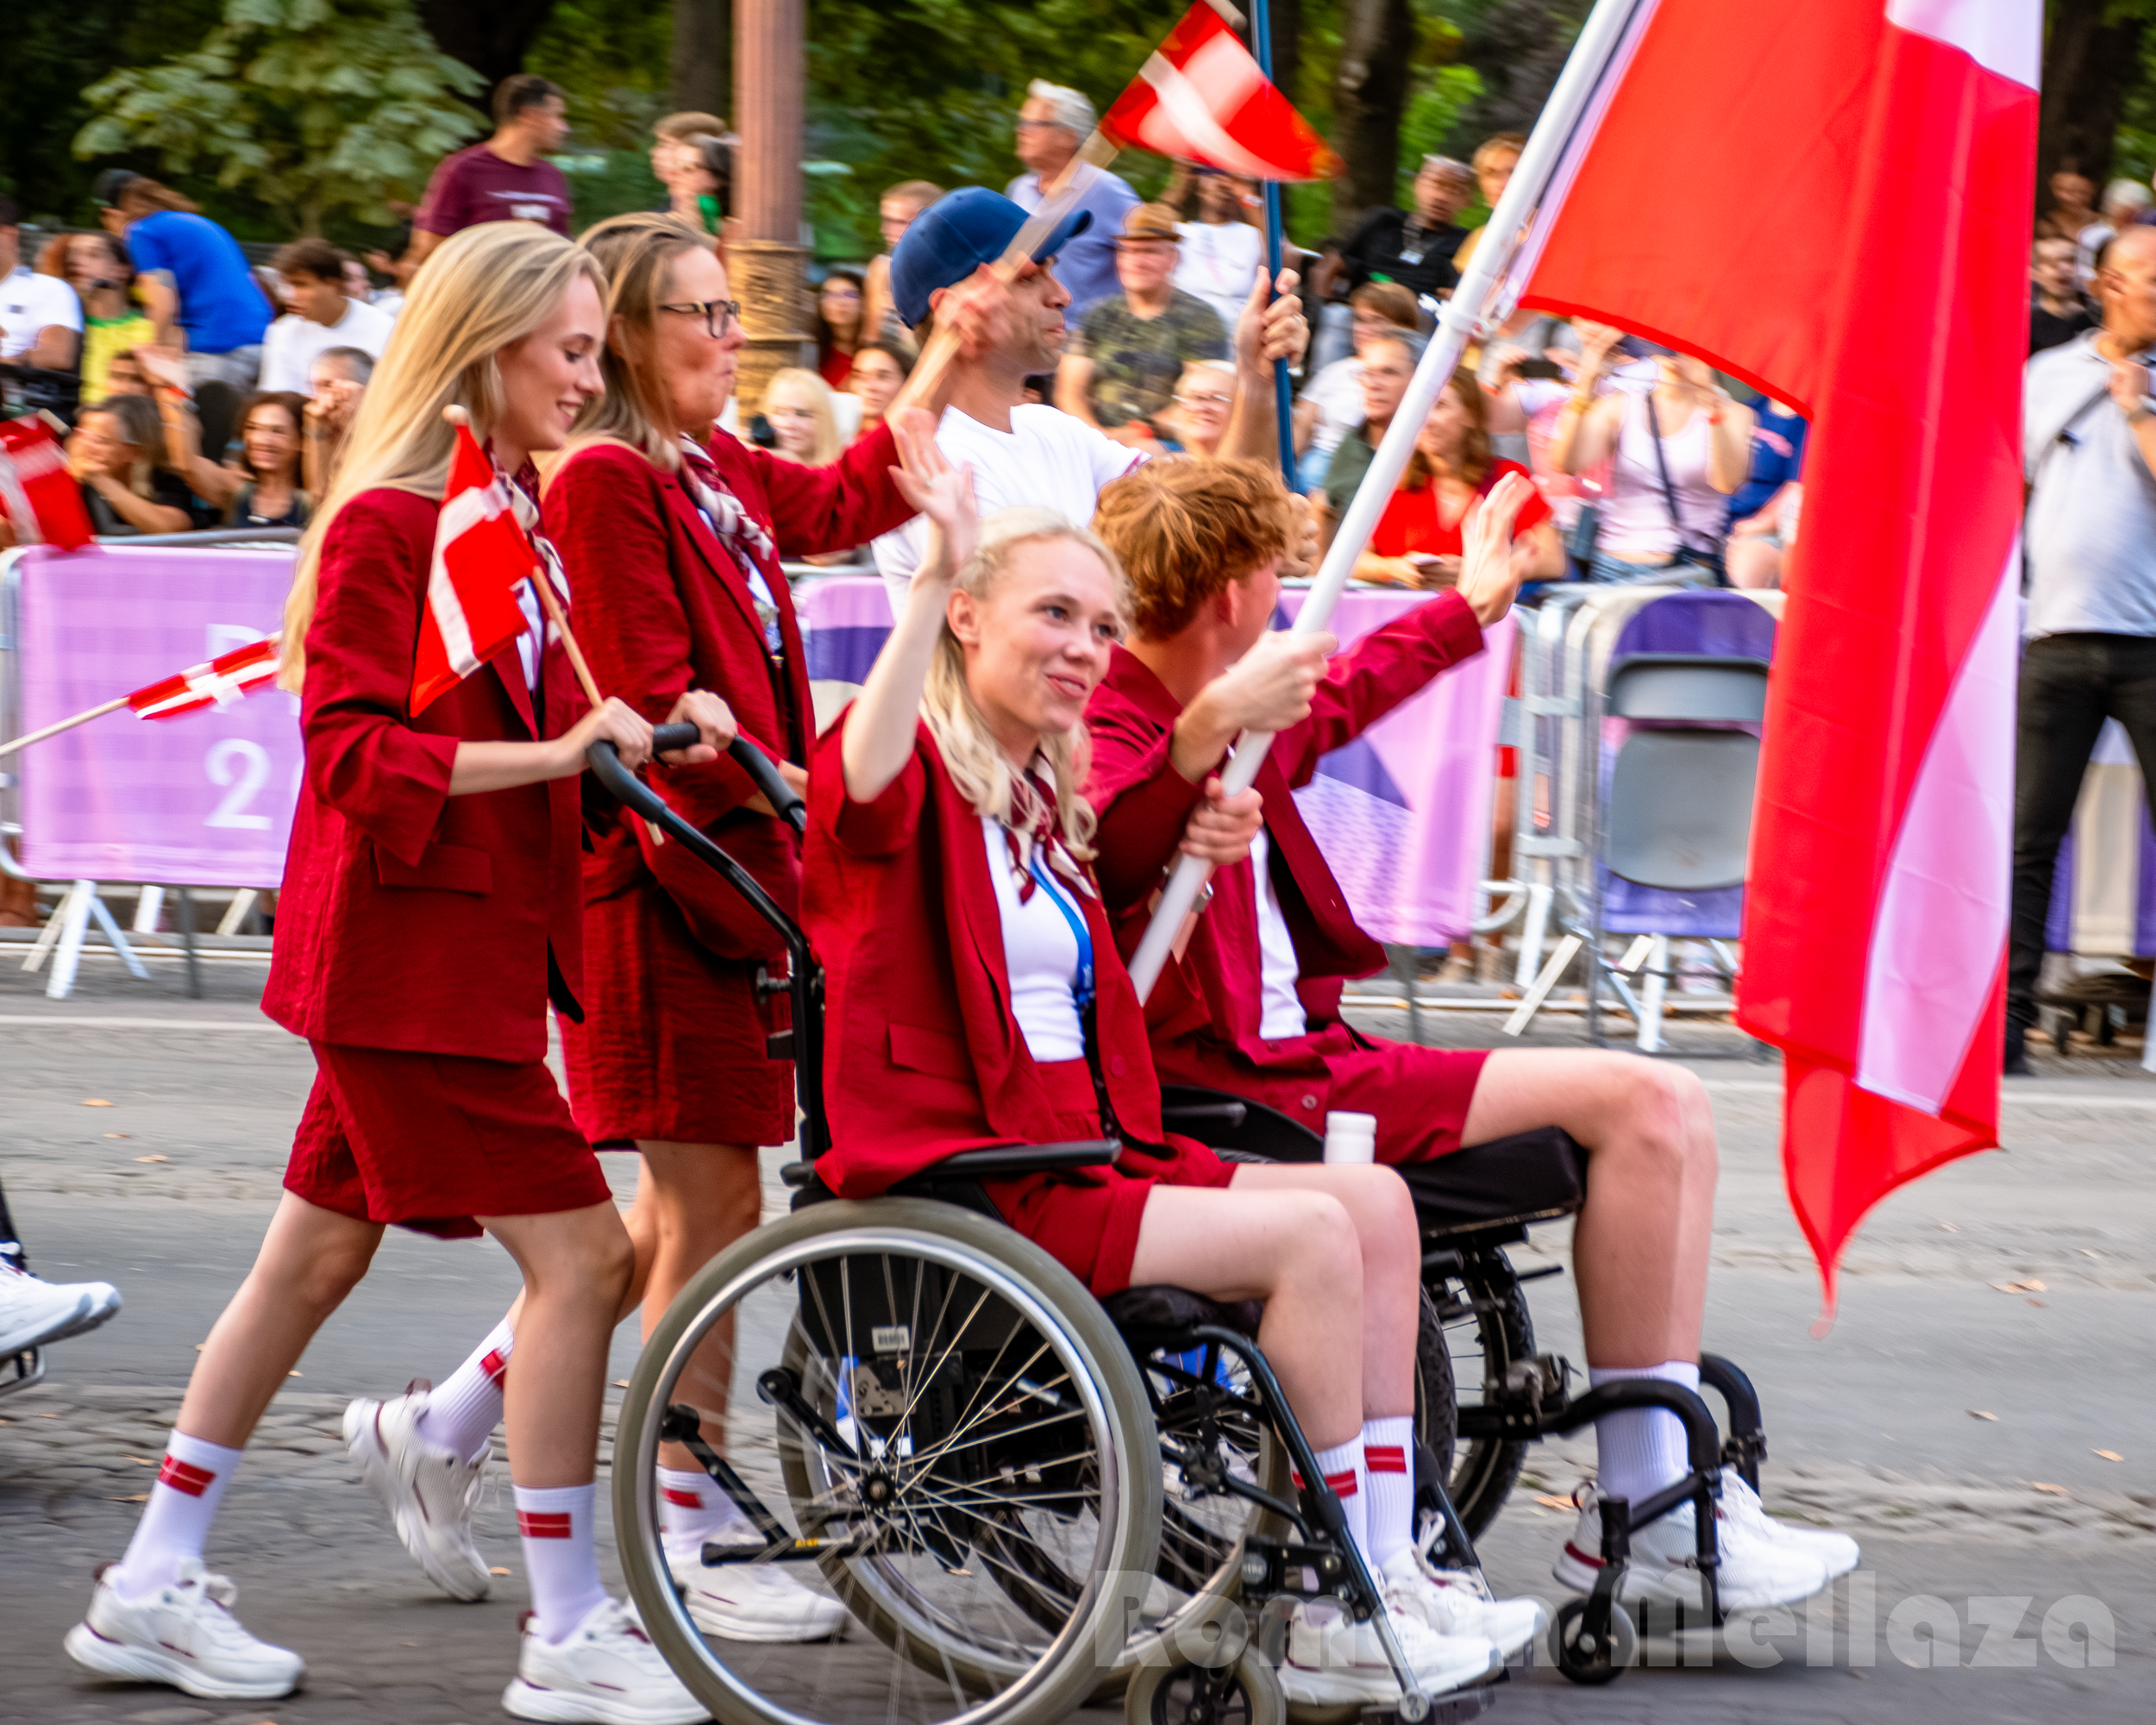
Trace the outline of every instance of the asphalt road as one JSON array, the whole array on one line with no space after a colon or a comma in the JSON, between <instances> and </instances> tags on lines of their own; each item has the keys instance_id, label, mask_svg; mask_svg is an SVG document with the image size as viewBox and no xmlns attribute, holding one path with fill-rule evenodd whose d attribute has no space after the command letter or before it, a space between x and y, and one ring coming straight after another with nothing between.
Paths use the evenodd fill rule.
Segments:
<instances>
[{"instance_id":1,"label":"asphalt road","mask_svg":"<svg viewBox=\"0 0 2156 1725\"><path fill-rule=\"evenodd\" d=\"M1711 1086L1724 1150L1708 1341L1753 1373L1769 1415L1769 1505L1849 1528L1867 1550L1857 1592L1730 1642L1649 1643L1653 1666L1601 1690L1574 1690L1545 1668L1517 1672L1492 1720L2140 1721L2156 1714L2156 1402L2147 1380L2156 1290L2156 1083L2122 1062L2040 1060L2040 1076L2008 1086L2007 1152L1959 1162L1883 1203L1848 1252L1834 1325L1815 1339L1819 1283L1780 1191L1777 1073L1727 1030L1689 1027L1677 1047ZM252 1257L312 1069L306 1048L259 1018L260 966L212 964L207 1000L187 1001L169 962L143 984L92 955L73 1000L49 1003L10 959L0 961L0 1179L42 1273L115 1280L128 1304L112 1326L53 1351L50 1383L0 1402L1 1721L274 1722L279 1725L497 1719L521 1597L512 1576L494 1602L462 1608L430 1596L348 1471L334 1432L343 1399L447 1373L515 1293L515 1271L496 1247L391 1234L374 1275L317 1339L235 1485L210 1554L240 1582L248 1625L308 1654L310 1685L290 1701L239 1708L87 1681L58 1652L97 1562L118 1554L197 1343ZM1500 1590L1553 1593L1546 1567L1570 1521L1552 1505L1592 1468L1591 1440L1544 1446L1483 1550ZM1566 1276L1531 1289L1542 1346L1581 1358ZM505 1568L519 1566L505 1490L481 1513L483 1540ZM1494 1019L1425 1016L1425 1029L1458 1044L1494 1043ZM1565 1261L1565 1230L1545 1227L1519 1255L1522 1268ZM881 1697L865 1690L840 1712L849 1721L885 1718ZM1576 1026L1547 1019L1534 1039L1570 1042ZM624 1330L611 1376L626 1377L636 1347ZM2099 1663L2076 1666L2092 1620ZM624 1198L632 1165L613 1157ZM844 1648L806 1655L847 1665Z\"/></svg>"}]
</instances>

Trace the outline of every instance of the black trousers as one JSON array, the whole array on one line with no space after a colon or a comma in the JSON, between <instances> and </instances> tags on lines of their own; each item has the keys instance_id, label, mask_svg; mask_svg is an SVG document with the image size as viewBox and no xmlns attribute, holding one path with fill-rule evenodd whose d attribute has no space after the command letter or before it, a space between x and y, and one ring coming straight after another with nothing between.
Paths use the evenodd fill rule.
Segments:
<instances>
[{"instance_id":1,"label":"black trousers","mask_svg":"<svg viewBox=\"0 0 2156 1725\"><path fill-rule=\"evenodd\" d=\"M2011 933L2008 982L2008 1016L2026 1026L2035 1021L2034 993L2046 948L2046 931L2059 848L2070 826L2086 768L2105 718L2116 718L2129 734L2153 806L2156 807L2156 637L2085 633L2048 636L2027 643L2020 668Z\"/></svg>"}]
</instances>

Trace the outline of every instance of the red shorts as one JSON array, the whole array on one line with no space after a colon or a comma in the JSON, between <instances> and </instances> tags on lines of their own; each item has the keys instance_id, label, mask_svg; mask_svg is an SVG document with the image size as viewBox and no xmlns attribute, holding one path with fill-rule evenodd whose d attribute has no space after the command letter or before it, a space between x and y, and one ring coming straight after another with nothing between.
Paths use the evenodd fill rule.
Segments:
<instances>
[{"instance_id":1,"label":"red shorts","mask_svg":"<svg viewBox=\"0 0 2156 1725\"><path fill-rule=\"evenodd\" d=\"M1488 1051L1434 1049L1366 1038L1369 1046L1329 1052L1324 1057L1331 1081L1326 1103L1327 1110L1369 1113L1376 1117L1376 1161L1387 1166L1427 1160L1463 1148L1464 1124Z\"/></svg>"},{"instance_id":2,"label":"red shorts","mask_svg":"<svg viewBox=\"0 0 2156 1725\"><path fill-rule=\"evenodd\" d=\"M1128 1287L1144 1205L1155 1186L1162 1184L1225 1188L1235 1169L1190 1139L1170 1138L1179 1157L1171 1163L1126 1148L1115 1168L1033 1175L983 1182L983 1188L1012 1228L1042 1247L1102 1299ZM1081 1142L1103 1136L1090 1072L1084 1060L1042 1063L1036 1067L1047 1088L1058 1138Z\"/></svg>"},{"instance_id":3,"label":"red shorts","mask_svg":"<svg viewBox=\"0 0 2156 1725\"><path fill-rule=\"evenodd\" d=\"M610 1201L611 1194L590 1145L576 1128L554 1077L544 1065L317 1043L318 1074L299 1123L284 1182L286 1189L311 1204L359 1220L392 1224L443 1238L472 1237L483 1232L475 1217L548 1214Z\"/></svg>"}]
</instances>

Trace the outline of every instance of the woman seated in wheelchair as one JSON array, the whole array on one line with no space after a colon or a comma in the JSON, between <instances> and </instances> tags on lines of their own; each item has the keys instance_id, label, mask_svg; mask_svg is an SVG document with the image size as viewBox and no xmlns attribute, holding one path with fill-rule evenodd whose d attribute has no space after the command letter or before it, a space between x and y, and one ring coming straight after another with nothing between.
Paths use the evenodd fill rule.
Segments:
<instances>
[{"instance_id":1,"label":"woman seated in wheelchair","mask_svg":"<svg viewBox=\"0 0 2156 1725\"><path fill-rule=\"evenodd\" d=\"M1335 655L1334 637L1272 630L1280 561L1295 530L1289 497L1262 464L1172 459L1153 461L1103 489L1094 525L1129 579L1135 630L1115 647L1086 711L1100 881L1127 954L1150 920L1149 906L1193 816L1215 809L1212 777L1244 729L1275 734L1257 779L1263 825L1248 856L1214 873L1210 901L1185 933L1144 1007L1154 1065L1164 1082L1227 1091L1314 1124L1332 1109L1375 1114L1378 1164L1401 1164L1553 1125L1587 1147L1590 1170L1573 1243L1591 1382L1656 1377L1695 1388L1718 1154L1703 1086L1684 1069L1610 1051L1441 1051L1368 1038L1340 1019L1341 980L1382 968L1383 949L1357 925L1289 791L1310 781L1320 756L1344 745L1447 668L1482 650L1482 631L1509 611L1521 567L1505 549L1529 482L1510 475L1476 509L1460 583ZM1733 1468L1723 1477L1719 1582L1724 1609L1763 1607L1807 1597L1856 1565L1857 1546L1845 1536L1773 1521ZM1637 1502L1687 1474L1684 1428L1671 1411L1641 1408L1598 1420L1599 1490ZM1697 1597L1690 1505L1636 1534L1623 1596L1680 1603ZM1559 1582L1585 1590L1600 1566L1599 1518L1591 1496L1554 1569Z\"/></svg>"},{"instance_id":2,"label":"woman seated in wheelchair","mask_svg":"<svg viewBox=\"0 0 2156 1725\"><path fill-rule=\"evenodd\" d=\"M1134 1285L1173 1284L1222 1301L1264 1301L1259 1340L1344 1509L1417 1677L1434 1692L1476 1680L1534 1635L1542 1616L1534 1601L1503 1602L1425 1567L1411 1540L1413 1368L1419 1301L1420 1239L1405 1183L1383 1167L1225 1165L1200 1144L1165 1135L1141 1008L1115 949L1091 866L1094 815L1078 792L1087 755L1081 714L1125 626L1125 591L1114 559L1088 531L1044 510L1011 510L976 523L968 469L948 467L918 411L896 429L910 468L931 477L898 480L931 523L929 553L861 696L821 740L810 780L803 921L826 963L827 1096L834 1147L818 1160L818 1176L843 1198L868 1197L970 1146L1119 1138L1126 1148L1114 1168L984 1181L1002 1216L1103 1297ZM1319 1703L1389 1700L1398 1694L1374 1628L1305 1604L1291 1622L1282 1682L1289 1697ZM1184 843L1217 863L1242 856L1258 822L1257 797L1223 798L1215 781L1194 803Z\"/></svg>"}]
</instances>

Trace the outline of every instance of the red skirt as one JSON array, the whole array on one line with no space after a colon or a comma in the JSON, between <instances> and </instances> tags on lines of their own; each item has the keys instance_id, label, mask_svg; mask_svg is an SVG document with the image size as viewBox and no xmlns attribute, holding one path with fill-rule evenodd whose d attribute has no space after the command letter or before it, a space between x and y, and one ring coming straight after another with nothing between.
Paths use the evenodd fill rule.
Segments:
<instances>
[{"instance_id":1,"label":"red skirt","mask_svg":"<svg viewBox=\"0 0 2156 1725\"><path fill-rule=\"evenodd\" d=\"M312 1204L357 1220L392 1224L442 1238L469 1238L483 1232L476 1217L548 1214L611 1201L611 1191L588 1142L576 1128L552 1074L542 1064L316 1043L318 1075L304 1110L284 1182L286 1189Z\"/></svg>"},{"instance_id":2,"label":"red skirt","mask_svg":"<svg viewBox=\"0 0 2156 1725\"><path fill-rule=\"evenodd\" d=\"M1235 1169L1193 1140L1171 1137L1169 1145L1179 1153L1172 1163L1126 1148L1115 1168L1031 1175L983 1182L983 1189L1012 1228L1044 1249L1102 1299L1128 1287L1144 1204L1156 1184L1225 1188ZM1079 1141L1103 1137L1090 1071L1083 1060L1040 1063L1036 1068L1048 1089L1057 1138Z\"/></svg>"},{"instance_id":3,"label":"red skirt","mask_svg":"<svg viewBox=\"0 0 2156 1725\"><path fill-rule=\"evenodd\" d=\"M755 962L720 958L694 938L680 910L661 886L648 881L585 909L584 1026L561 1023L570 1099L577 1123L593 1143L606 1146L637 1139L694 1144L777 1145L793 1138L796 1112L793 1065L768 1057L764 1038L789 1021L787 1000L782 994L761 1006L754 994Z\"/></svg>"},{"instance_id":4,"label":"red skirt","mask_svg":"<svg viewBox=\"0 0 2156 1725\"><path fill-rule=\"evenodd\" d=\"M1462 1148L1464 1123L1488 1051L1452 1051L1369 1038L1368 1046L1328 1053L1325 1060L1331 1081L1326 1109L1372 1114L1376 1118L1376 1160L1387 1166L1427 1160Z\"/></svg>"}]
</instances>

